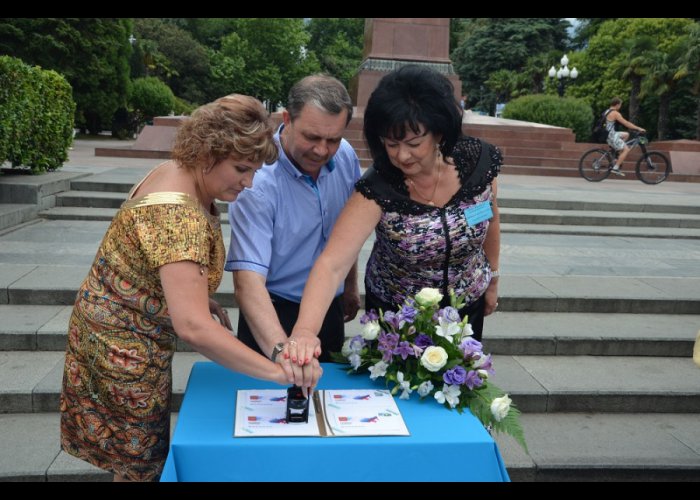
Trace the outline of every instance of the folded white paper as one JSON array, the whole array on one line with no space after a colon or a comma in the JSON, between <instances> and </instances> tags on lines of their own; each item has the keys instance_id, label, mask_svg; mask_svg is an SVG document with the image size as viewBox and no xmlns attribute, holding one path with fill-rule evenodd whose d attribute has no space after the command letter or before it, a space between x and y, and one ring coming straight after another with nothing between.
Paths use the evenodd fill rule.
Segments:
<instances>
[{"instance_id":1,"label":"folded white paper","mask_svg":"<svg viewBox=\"0 0 700 500\"><path fill-rule=\"evenodd\" d=\"M320 437L410 435L394 399L388 390L367 389L337 390L319 390L314 392L313 399L309 407L308 423L286 423L286 405L287 391L283 389L276 390L238 390L237 395L234 431L234 437L281 436L316 436Z\"/></svg>"}]
</instances>

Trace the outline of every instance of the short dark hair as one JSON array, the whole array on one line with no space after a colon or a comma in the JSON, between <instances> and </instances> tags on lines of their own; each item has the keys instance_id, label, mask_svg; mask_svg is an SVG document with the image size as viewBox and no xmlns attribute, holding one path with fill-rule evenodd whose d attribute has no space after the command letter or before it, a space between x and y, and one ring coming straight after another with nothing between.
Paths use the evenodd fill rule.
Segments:
<instances>
[{"instance_id":1,"label":"short dark hair","mask_svg":"<svg viewBox=\"0 0 700 500\"><path fill-rule=\"evenodd\" d=\"M407 134L407 128L415 133L419 133L421 124L429 133L442 136L440 150L444 156L450 156L457 141L462 134L462 109L454 94L454 87L447 77L428 67L417 65L406 65L383 77L371 95L365 110L364 121L364 134L375 164L382 167L392 168L382 141L385 136L401 140Z\"/></svg>"},{"instance_id":2,"label":"short dark hair","mask_svg":"<svg viewBox=\"0 0 700 500\"><path fill-rule=\"evenodd\" d=\"M287 110L293 122L301 114L303 107L307 104L311 104L332 115L338 115L345 109L347 113L346 125L351 121L353 113L352 101L345 86L337 79L329 75L321 74L314 74L304 78L292 86L288 95Z\"/></svg>"},{"instance_id":3,"label":"short dark hair","mask_svg":"<svg viewBox=\"0 0 700 500\"><path fill-rule=\"evenodd\" d=\"M611 99L610 103L610 107L612 107L618 105L622 103L622 99L619 98L619 97L615 97Z\"/></svg>"}]
</instances>

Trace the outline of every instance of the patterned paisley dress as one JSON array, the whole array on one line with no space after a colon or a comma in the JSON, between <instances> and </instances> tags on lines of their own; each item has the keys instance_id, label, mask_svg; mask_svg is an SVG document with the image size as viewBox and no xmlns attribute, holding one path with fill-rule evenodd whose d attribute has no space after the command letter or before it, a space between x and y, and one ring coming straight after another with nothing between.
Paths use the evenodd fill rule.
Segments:
<instances>
[{"instance_id":1,"label":"patterned paisley dress","mask_svg":"<svg viewBox=\"0 0 700 500\"><path fill-rule=\"evenodd\" d=\"M502 161L498 148L471 137L463 137L457 143L452 155L462 186L444 207L429 206L410 199L403 175L394 167L372 166L356 185L356 190L382 207L382 216L375 230L376 239L366 267L365 286L369 304L392 310L400 308L407 296L414 295L425 287L439 289L444 296L443 306L449 305L449 290L453 289L457 295L465 295L467 306L476 302L484 294L491 280L491 270L483 248L489 225L488 219L470 228L463 211L476 203L492 201L491 181L498 175ZM473 176L482 152L482 144L489 149L484 151L487 168Z\"/></svg>"},{"instance_id":2,"label":"patterned paisley dress","mask_svg":"<svg viewBox=\"0 0 700 500\"><path fill-rule=\"evenodd\" d=\"M89 273L79 290L70 321L60 405L61 417L61 446L65 451L94 465L133 480L154 480L160 475L168 451L170 434L171 366L176 340L159 277L159 266L180 261L193 261L208 268L208 289L212 295L221 282L225 253L218 212L212 207L213 214L205 213L198 201L183 193L164 192L148 194L125 202L112 222L101 244Z\"/></svg>"}]
</instances>

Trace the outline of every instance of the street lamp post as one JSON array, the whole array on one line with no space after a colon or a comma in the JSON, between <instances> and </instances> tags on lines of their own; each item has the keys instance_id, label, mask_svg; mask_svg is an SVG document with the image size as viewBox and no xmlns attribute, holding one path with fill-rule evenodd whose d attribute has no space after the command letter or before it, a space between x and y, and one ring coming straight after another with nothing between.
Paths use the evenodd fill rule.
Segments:
<instances>
[{"instance_id":1,"label":"street lamp post","mask_svg":"<svg viewBox=\"0 0 700 500\"><path fill-rule=\"evenodd\" d=\"M569 70L568 66L569 60L565 53L560 61L561 67L557 70L554 65L549 69L548 74L550 78L557 77L559 82L557 89L559 96L563 98L566 84L569 77L573 80L577 78L578 74L578 71L575 66L573 69Z\"/></svg>"}]
</instances>

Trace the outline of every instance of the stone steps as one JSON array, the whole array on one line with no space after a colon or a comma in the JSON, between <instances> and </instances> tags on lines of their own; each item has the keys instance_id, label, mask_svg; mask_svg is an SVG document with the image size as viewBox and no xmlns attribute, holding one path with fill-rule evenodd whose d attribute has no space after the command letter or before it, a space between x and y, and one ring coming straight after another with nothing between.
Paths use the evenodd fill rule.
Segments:
<instances>
[{"instance_id":1,"label":"stone steps","mask_svg":"<svg viewBox=\"0 0 700 500\"><path fill-rule=\"evenodd\" d=\"M611 356L560 356L494 355L495 374L493 382L508 392L521 411L528 413L606 412L673 413L700 413L700 371L690 358ZM32 413L55 412L58 406L64 359L64 351L5 351L0 353L0 372L3 382L0 392L0 406L4 413ZM177 411L181 404L192 363L206 359L198 353L177 352L173 364L173 410Z\"/></svg>"},{"instance_id":2,"label":"stone steps","mask_svg":"<svg viewBox=\"0 0 700 500\"><path fill-rule=\"evenodd\" d=\"M521 416L530 451L527 455L508 435L494 435L512 481L697 481L700 476L700 446L696 416L691 414L583 413L526 413ZM11 456L0 454L0 481L64 482L69 481L112 481L112 475L60 451L58 413L15 413L0 415L0 449L13 451ZM178 415L174 412L171 427L175 428Z\"/></svg>"},{"instance_id":3,"label":"stone steps","mask_svg":"<svg viewBox=\"0 0 700 500\"><path fill-rule=\"evenodd\" d=\"M597 234L601 235L618 234L643 237L667 237L670 229L673 235L683 238L697 238L700 225L700 216L681 214L634 214L626 215L620 212L605 212L520 208L501 208L501 215L502 231L509 232L511 226L506 224L526 224L536 233L539 226L557 226L561 234L581 234L582 228L589 227L584 234ZM48 220L58 220L111 221L119 209L117 208L66 206L61 206L42 211L37 215ZM221 213L221 223L228 225L228 216L225 211ZM648 231L629 232L632 227L644 228ZM542 227L542 231L551 232L550 228ZM620 233L615 232L616 228L620 228ZM608 228L614 228L611 232Z\"/></svg>"},{"instance_id":4,"label":"stone steps","mask_svg":"<svg viewBox=\"0 0 700 500\"><path fill-rule=\"evenodd\" d=\"M700 278L662 277L635 278L602 276L512 276L506 275L501 278L502 293L499 302L501 311L629 313L666 314L697 314L700 310ZM86 265L73 265L55 266L39 265L11 266L0 264L0 286L5 294L7 304L16 305L30 304L37 305L70 305L74 303L76 293L86 274ZM214 298L224 304L237 306L230 281L224 279ZM3 275L10 276L6 280Z\"/></svg>"},{"instance_id":5,"label":"stone steps","mask_svg":"<svg viewBox=\"0 0 700 500\"><path fill-rule=\"evenodd\" d=\"M698 481L700 477L700 428L697 414L584 413L531 413L522 415L522 422L528 443L529 455L520 448L509 435L494 435L512 481L589 481L593 482L626 481Z\"/></svg>"},{"instance_id":6,"label":"stone steps","mask_svg":"<svg viewBox=\"0 0 700 500\"><path fill-rule=\"evenodd\" d=\"M659 330L654 321L659 317L651 314L631 314L506 312L501 311L487 319L488 336L484 341L485 349L493 354L508 355L570 355L691 357L693 345L700 320L700 315L667 315L664 319L664 328ZM68 323L72 308L70 305L0 305L0 315L3 319L0 329L0 351L61 351L65 349ZM359 316L346 325L346 336L352 337L361 333ZM238 308L227 308L233 325L237 325L239 313ZM181 352L192 352L190 346L178 340L177 350Z\"/></svg>"},{"instance_id":7,"label":"stone steps","mask_svg":"<svg viewBox=\"0 0 700 500\"><path fill-rule=\"evenodd\" d=\"M544 201L511 199L505 198L501 204L501 223L573 226L605 226L700 229L700 215L692 211L694 207L663 205L656 211L649 210L649 207L609 203L602 205L584 202L558 203ZM56 207L39 212L41 217L52 220L111 220L125 199L124 193L118 192L90 191L76 191L63 192L56 196ZM227 208L225 204L220 203L219 209L222 213L222 223L228 223Z\"/></svg>"}]
</instances>

